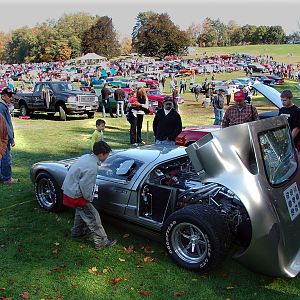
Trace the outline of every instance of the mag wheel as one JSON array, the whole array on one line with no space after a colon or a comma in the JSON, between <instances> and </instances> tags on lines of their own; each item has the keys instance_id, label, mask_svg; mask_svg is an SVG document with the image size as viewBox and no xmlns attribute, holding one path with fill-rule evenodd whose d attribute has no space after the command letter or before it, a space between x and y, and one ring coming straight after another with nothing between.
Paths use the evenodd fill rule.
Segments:
<instances>
[{"instance_id":1,"label":"mag wheel","mask_svg":"<svg viewBox=\"0 0 300 300\"><path fill-rule=\"evenodd\" d=\"M35 190L36 198L40 206L46 210L51 211L57 211L61 209L63 205L62 202L62 194L61 189L58 184L54 177L47 173L43 172L36 177L35 186Z\"/></svg>"},{"instance_id":2,"label":"mag wheel","mask_svg":"<svg viewBox=\"0 0 300 300\"><path fill-rule=\"evenodd\" d=\"M163 236L168 253L177 264L185 268L192 270L197 270L202 272L206 272L214 267L224 259L227 253L230 244L229 231L227 226L220 215L210 207L203 205L191 205L191 206L178 210L169 216L163 227Z\"/></svg>"}]
</instances>

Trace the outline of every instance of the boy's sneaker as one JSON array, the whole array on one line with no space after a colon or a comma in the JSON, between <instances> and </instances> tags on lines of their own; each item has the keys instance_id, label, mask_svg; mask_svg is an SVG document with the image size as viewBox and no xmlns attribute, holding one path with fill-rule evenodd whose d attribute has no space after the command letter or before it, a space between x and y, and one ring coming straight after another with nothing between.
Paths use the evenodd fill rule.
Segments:
<instances>
[{"instance_id":1,"label":"boy's sneaker","mask_svg":"<svg viewBox=\"0 0 300 300\"><path fill-rule=\"evenodd\" d=\"M145 145L145 143L146 142L142 141L138 144L141 145Z\"/></svg>"},{"instance_id":2,"label":"boy's sneaker","mask_svg":"<svg viewBox=\"0 0 300 300\"><path fill-rule=\"evenodd\" d=\"M98 250L102 250L102 249L110 247L116 244L117 242L117 240L107 240L106 244L102 246L95 246L95 249Z\"/></svg>"}]
</instances>

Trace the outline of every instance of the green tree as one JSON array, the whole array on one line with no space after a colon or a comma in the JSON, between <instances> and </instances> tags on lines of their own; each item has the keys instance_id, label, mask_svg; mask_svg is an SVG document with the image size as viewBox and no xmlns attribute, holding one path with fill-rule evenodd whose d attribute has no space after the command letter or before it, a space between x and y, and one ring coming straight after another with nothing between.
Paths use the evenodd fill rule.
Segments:
<instances>
[{"instance_id":1,"label":"green tree","mask_svg":"<svg viewBox=\"0 0 300 300\"><path fill-rule=\"evenodd\" d=\"M267 36L268 28L267 26L262 25L257 27L255 33L253 37L252 43L255 44L265 44Z\"/></svg>"},{"instance_id":2,"label":"green tree","mask_svg":"<svg viewBox=\"0 0 300 300\"><path fill-rule=\"evenodd\" d=\"M256 31L257 27L255 25L251 25L247 24L242 27L244 39L244 42L247 44L255 44L256 38Z\"/></svg>"},{"instance_id":3,"label":"green tree","mask_svg":"<svg viewBox=\"0 0 300 300\"><path fill-rule=\"evenodd\" d=\"M145 12L140 12L137 17L136 20L136 22L133 28L132 35L131 33L132 39L132 43L135 44L137 38L140 33L141 29L149 23L149 18L156 14L152 11L149 11Z\"/></svg>"},{"instance_id":4,"label":"green tree","mask_svg":"<svg viewBox=\"0 0 300 300\"><path fill-rule=\"evenodd\" d=\"M240 27L238 28L237 28L232 32L231 37L231 45L239 45L244 44L245 40L244 32L242 28Z\"/></svg>"},{"instance_id":5,"label":"green tree","mask_svg":"<svg viewBox=\"0 0 300 300\"><path fill-rule=\"evenodd\" d=\"M198 39L198 44L201 46L206 47L217 46L218 42L218 34L214 26L214 23L212 19L208 18L207 18L203 21L202 26L202 31Z\"/></svg>"},{"instance_id":6,"label":"green tree","mask_svg":"<svg viewBox=\"0 0 300 300\"><path fill-rule=\"evenodd\" d=\"M0 32L0 62L5 62L6 58L6 49L7 45L10 41L11 39L11 35L8 33Z\"/></svg>"},{"instance_id":7,"label":"green tree","mask_svg":"<svg viewBox=\"0 0 300 300\"><path fill-rule=\"evenodd\" d=\"M200 33L201 35L201 24L192 23L187 29L186 32L187 38L188 38L190 42L189 43L190 46L198 46L198 41L197 43Z\"/></svg>"},{"instance_id":8,"label":"green tree","mask_svg":"<svg viewBox=\"0 0 300 300\"><path fill-rule=\"evenodd\" d=\"M286 42L287 38L282 26L271 26L269 27L268 27L266 35L266 43L271 44L281 44Z\"/></svg>"},{"instance_id":9,"label":"green tree","mask_svg":"<svg viewBox=\"0 0 300 300\"><path fill-rule=\"evenodd\" d=\"M98 17L96 17L84 12L78 12L80 13L65 14L58 20L54 27L56 31L57 35L60 39L65 41L66 45L65 46L71 49L71 57L74 58L80 56L82 52L81 43L84 33L94 25Z\"/></svg>"},{"instance_id":10,"label":"green tree","mask_svg":"<svg viewBox=\"0 0 300 300\"><path fill-rule=\"evenodd\" d=\"M23 62L27 63L36 60L35 52L37 41L37 37L35 33L35 30L27 27L23 27L12 32L11 40L7 43L6 48L6 60L10 63L23 63Z\"/></svg>"},{"instance_id":11,"label":"green tree","mask_svg":"<svg viewBox=\"0 0 300 300\"><path fill-rule=\"evenodd\" d=\"M106 57L111 58L120 55L120 45L117 39L117 34L112 23L112 19L106 16L98 18L97 22L89 29L84 32L81 45L83 53L93 52Z\"/></svg>"},{"instance_id":12,"label":"green tree","mask_svg":"<svg viewBox=\"0 0 300 300\"><path fill-rule=\"evenodd\" d=\"M168 14L159 14L155 13L150 15L146 23L140 26L138 32L136 36L133 40L133 45L135 49L138 53L147 55L148 56L157 56L162 58L168 55L181 55L185 53L187 49L189 42L185 32L180 30L180 28L173 23L169 18Z\"/></svg>"},{"instance_id":13,"label":"green tree","mask_svg":"<svg viewBox=\"0 0 300 300\"><path fill-rule=\"evenodd\" d=\"M230 20L227 25L227 32L228 44L231 45L236 45L242 42L241 36L239 36L239 38L236 42L237 33L239 29L241 29L241 28L235 21L231 20ZM242 32L241 30L239 31Z\"/></svg>"}]
</instances>

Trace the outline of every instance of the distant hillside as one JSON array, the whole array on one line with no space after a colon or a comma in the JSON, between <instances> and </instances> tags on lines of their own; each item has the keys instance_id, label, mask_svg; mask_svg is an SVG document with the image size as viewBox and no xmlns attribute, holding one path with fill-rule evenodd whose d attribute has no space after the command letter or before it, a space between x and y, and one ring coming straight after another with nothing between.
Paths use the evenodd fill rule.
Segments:
<instances>
[{"instance_id":1,"label":"distant hillside","mask_svg":"<svg viewBox=\"0 0 300 300\"><path fill-rule=\"evenodd\" d=\"M274 60L280 62L297 64L300 63L300 44L285 44L281 45L251 45L241 46L219 47L207 47L203 48L197 47L193 47L196 51L187 56L193 58L200 57L206 52L208 56L214 55L236 53L244 53L258 56L259 55L269 55L273 56Z\"/></svg>"}]
</instances>

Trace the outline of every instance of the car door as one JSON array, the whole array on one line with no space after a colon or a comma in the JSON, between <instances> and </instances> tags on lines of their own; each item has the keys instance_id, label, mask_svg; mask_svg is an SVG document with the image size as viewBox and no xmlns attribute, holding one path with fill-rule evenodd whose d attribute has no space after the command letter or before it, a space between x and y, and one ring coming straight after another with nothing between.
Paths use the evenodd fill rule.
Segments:
<instances>
[{"instance_id":1,"label":"car door","mask_svg":"<svg viewBox=\"0 0 300 300\"><path fill-rule=\"evenodd\" d=\"M106 161L102 163L99 169L96 182L98 190L97 195L95 202L95 206L104 211L110 214L115 215L124 215L125 209L127 207L131 193L132 187L134 180L135 175L143 164L143 163L138 161L134 159L123 156L117 155L111 155Z\"/></svg>"}]
</instances>

